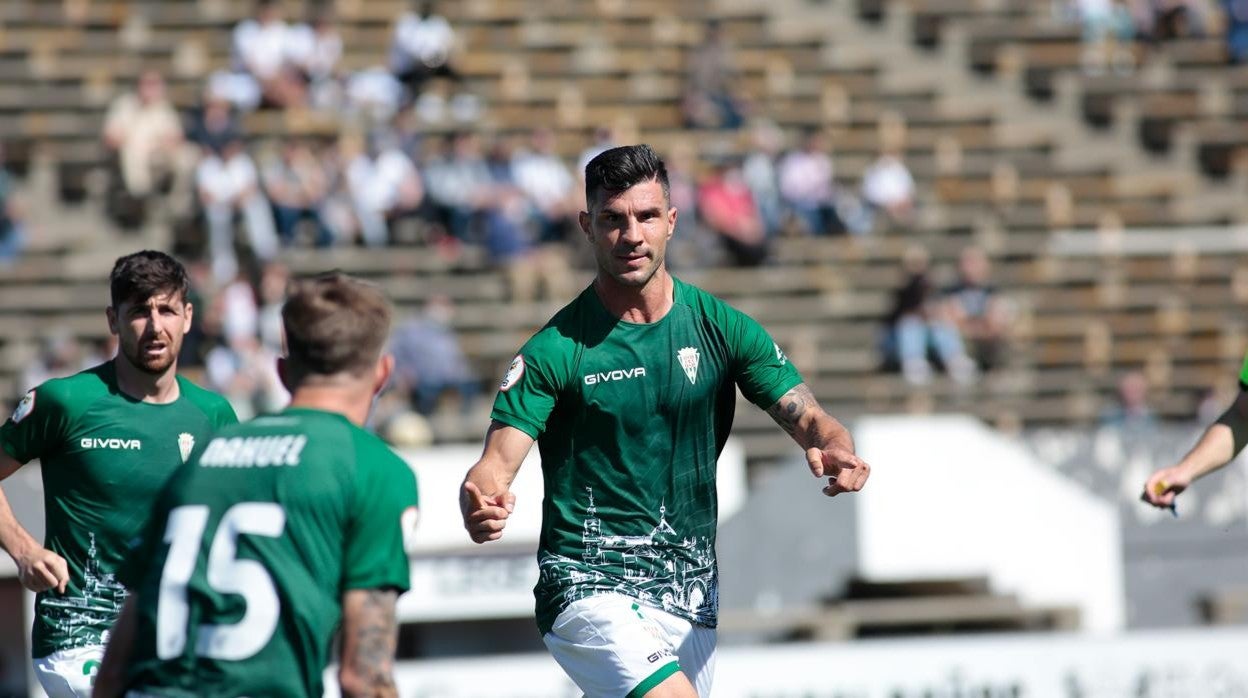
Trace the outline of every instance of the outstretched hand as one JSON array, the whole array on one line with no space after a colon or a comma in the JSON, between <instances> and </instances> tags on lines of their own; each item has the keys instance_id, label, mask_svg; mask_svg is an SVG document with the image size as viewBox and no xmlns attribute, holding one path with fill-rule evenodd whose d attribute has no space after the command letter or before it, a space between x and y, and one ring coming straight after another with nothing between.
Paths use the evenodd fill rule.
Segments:
<instances>
[{"instance_id":1,"label":"outstretched hand","mask_svg":"<svg viewBox=\"0 0 1248 698\"><path fill-rule=\"evenodd\" d=\"M482 493L478 486L470 481L465 481L461 490L461 510L465 528L474 542L479 544L500 539L509 517L514 509L515 495L509 491L496 495L488 496Z\"/></svg>"},{"instance_id":2,"label":"outstretched hand","mask_svg":"<svg viewBox=\"0 0 1248 698\"><path fill-rule=\"evenodd\" d=\"M829 482L823 489L824 494L831 497L843 492L856 492L862 489L870 475L870 466L852 452L835 445L831 445L823 449L812 447L806 451L807 461L813 475L820 478L827 477Z\"/></svg>"},{"instance_id":3,"label":"outstretched hand","mask_svg":"<svg viewBox=\"0 0 1248 698\"><path fill-rule=\"evenodd\" d=\"M1161 509L1174 509L1176 497L1188 487L1191 482L1190 477L1177 467L1172 467L1159 470L1151 475L1146 482L1141 496L1141 500Z\"/></svg>"}]
</instances>

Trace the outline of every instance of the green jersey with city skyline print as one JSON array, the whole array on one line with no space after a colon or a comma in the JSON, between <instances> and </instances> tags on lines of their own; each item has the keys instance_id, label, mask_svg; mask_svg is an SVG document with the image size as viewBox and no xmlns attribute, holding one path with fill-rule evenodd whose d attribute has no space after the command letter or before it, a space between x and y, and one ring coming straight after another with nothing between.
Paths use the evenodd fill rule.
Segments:
<instances>
[{"instance_id":1,"label":"green jersey with city skyline print","mask_svg":"<svg viewBox=\"0 0 1248 698\"><path fill-rule=\"evenodd\" d=\"M137 594L135 639L125 681L128 689L149 696L277 697L320 696L334 635L342 617L342 593L355 589L407 590L411 584L408 554L417 517L417 488L414 471L382 441L339 414L305 408L292 408L219 431L170 481L147 531L118 578Z\"/></svg>"},{"instance_id":2,"label":"green jersey with city skyline print","mask_svg":"<svg viewBox=\"0 0 1248 698\"><path fill-rule=\"evenodd\" d=\"M717 624L718 594L715 543L717 518L716 465L734 416L736 386L749 401L765 409L802 382L800 375L766 331L755 321L702 290L674 279L674 306L661 320L647 324L626 323L607 312L592 284L524 345L501 384L491 418L537 438L544 476L543 522L538 554L539 580L535 589L538 626L544 634L568 603L597 594L619 593L710 628Z\"/></svg>"},{"instance_id":3,"label":"green jersey with city skyline print","mask_svg":"<svg viewBox=\"0 0 1248 698\"><path fill-rule=\"evenodd\" d=\"M66 559L70 577L64 595L50 589L37 595L31 654L37 659L61 650L106 644L108 631L118 615L126 593L114 575L130 543L146 526L159 492L197 444L204 443L215 429L238 421L227 400L178 376L180 396L170 404L152 404L124 395L117 386L114 362L110 361L72 376L48 381L27 393L9 420L0 427L0 447L20 463L40 459L45 505L45 547Z\"/></svg>"}]
</instances>

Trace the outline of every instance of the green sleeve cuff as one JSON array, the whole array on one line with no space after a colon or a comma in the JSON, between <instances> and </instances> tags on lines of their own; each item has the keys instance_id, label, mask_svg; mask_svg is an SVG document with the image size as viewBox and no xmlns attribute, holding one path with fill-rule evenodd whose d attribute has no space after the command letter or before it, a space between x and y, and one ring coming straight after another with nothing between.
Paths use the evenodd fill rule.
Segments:
<instances>
[{"instance_id":1,"label":"green sleeve cuff","mask_svg":"<svg viewBox=\"0 0 1248 698\"><path fill-rule=\"evenodd\" d=\"M501 424L515 428L525 433L536 441L543 431L542 427L525 418L495 409L491 412L491 419Z\"/></svg>"}]
</instances>

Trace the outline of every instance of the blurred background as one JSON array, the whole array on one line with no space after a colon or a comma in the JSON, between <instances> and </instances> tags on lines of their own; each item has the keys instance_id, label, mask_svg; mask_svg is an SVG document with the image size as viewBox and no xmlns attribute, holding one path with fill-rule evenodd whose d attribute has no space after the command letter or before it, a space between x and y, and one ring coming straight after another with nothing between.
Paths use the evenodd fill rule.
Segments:
<instances>
[{"instance_id":1,"label":"blurred background","mask_svg":"<svg viewBox=\"0 0 1248 698\"><path fill-rule=\"evenodd\" d=\"M720 465L722 617L717 696L928 697L1248 696L1248 471L1239 463L1182 495L1177 518L1136 501L1147 472L1173 462L1234 397L1248 333L1241 309L1248 295L1248 0L629 0L5 0L0 12L0 400L12 406L27 388L113 356L103 312L114 258L148 246L176 253L192 272L196 324L180 358L183 373L228 396L241 418L280 407L287 397L275 378L282 294L289 276L336 267L379 282L400 308L392 345L399 368L373 424L419 471L425 510L412 592L401 601L400 684L404 696L577 696L543 650L531 617L541 481L535 454L518 481L517 521L502 544L472 547L458 524L454 490L479 449L495 387L520 344L592 278L592 263L577 227L584 163L610 145L648 141L666 158L680 219L668 262L677 275L726 299L767 326L831 413L850 424L875 472L864 494L824 501L791 441L760 411L744 406ZM28 608L8 557L0 561L0 695L28 695ZM28 466L3 484L24 525L42 532L40 471Z\"/></svg>"}]
</instances>

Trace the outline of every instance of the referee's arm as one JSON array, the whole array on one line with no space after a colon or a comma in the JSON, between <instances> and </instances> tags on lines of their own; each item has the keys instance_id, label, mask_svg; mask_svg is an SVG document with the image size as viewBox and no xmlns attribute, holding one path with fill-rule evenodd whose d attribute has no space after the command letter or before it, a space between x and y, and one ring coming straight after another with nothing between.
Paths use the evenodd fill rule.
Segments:
<instances>
[{"instance_id":1,"label":"referee's arm","mask_svg":"<svg viewBox=\"0 0 1248 698\"><path fill-rule=\"evenodd\" d=\"M1176 465L1156 471L1147 481L1141 499L1159 508L1169 508L1173 506L1175 498L1196 480L1227 465L1248 443L1248 390L1241 389L1234 402L1213 424L1208 427L1198 442Z\"/></svg>"}]
</instances>

